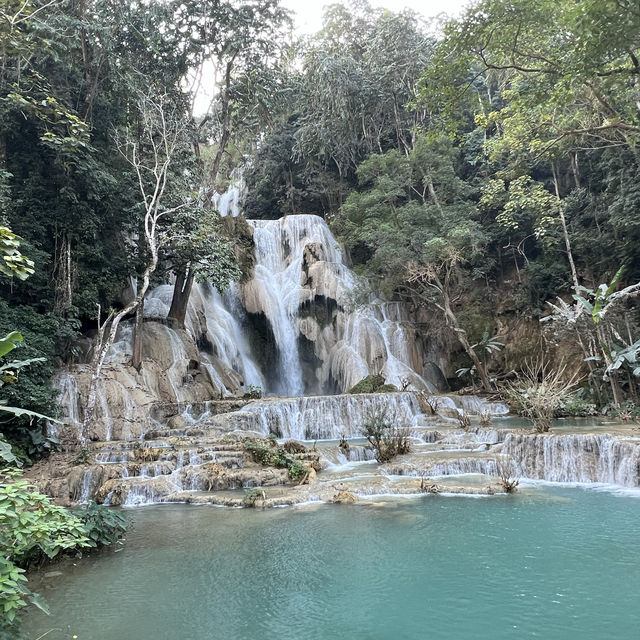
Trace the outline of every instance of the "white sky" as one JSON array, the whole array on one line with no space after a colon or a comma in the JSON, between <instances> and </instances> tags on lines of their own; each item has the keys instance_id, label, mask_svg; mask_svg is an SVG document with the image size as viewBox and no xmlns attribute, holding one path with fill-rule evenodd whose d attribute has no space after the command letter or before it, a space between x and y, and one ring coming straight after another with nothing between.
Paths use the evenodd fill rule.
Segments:
<instances>
[{"instance_id":1,"label":"white sky","mask_svg":"<svg viewBox=\"0 0 640 640\"><path fill-rule=\"evenodd\" d=\"M443 13L455 16L463 8L469 4L469 0L369 0L370 4L376 7L386 8L392 11L397 12L405 8L411 8L426 18L431 18ZM295 12L296 31L301 34L309 34L318 31L322 25L323 8L330 4L342 2L339 0L293 0L281 0L281 5Z\"/></svg>"}]
</instances>

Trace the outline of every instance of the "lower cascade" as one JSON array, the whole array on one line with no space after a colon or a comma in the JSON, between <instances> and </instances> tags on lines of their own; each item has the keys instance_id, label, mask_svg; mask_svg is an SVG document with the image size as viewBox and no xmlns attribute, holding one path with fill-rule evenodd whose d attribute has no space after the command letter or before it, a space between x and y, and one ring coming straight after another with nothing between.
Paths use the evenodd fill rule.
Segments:
<instances>
[{"instance_id":1,"label":"lower cascade","mask_svg":"<svg viewBox=\"0 0 640 640\"><path fill-rule=\"evenodd\" d=\"M47 492L79 502L94 500L104 504L131 506L162 502L180 502L243 505L245 498L238 490L260 489L265 506L293 504L313 500L325 501L376 494L449 493L499 493L501 489L496 479L506 475L524 480L570 483L602 483L634 489L640 488L640 436L630 428L617 434L592 432L538 434L503 424L506 406L480 398L460 396L438 396L438 413L427 412L419 394L413 392L400 392L291 398L272 398L158 405L149 413L142 438L113 440L92 445L89 459L72 467L71 471L48 479ZM360 429L375 414L392 416L394 426L406 434L411 443L410 452L380 464ZM291 461L303 464L312 475L304 484L295 483L287 467L255 459L254 449L278 451L284 446L292 446ZM462 428L458 416L469 416L471 423ZM489 415L493 416L490 427L479 424Z\"/></svg>"}]
</instances>

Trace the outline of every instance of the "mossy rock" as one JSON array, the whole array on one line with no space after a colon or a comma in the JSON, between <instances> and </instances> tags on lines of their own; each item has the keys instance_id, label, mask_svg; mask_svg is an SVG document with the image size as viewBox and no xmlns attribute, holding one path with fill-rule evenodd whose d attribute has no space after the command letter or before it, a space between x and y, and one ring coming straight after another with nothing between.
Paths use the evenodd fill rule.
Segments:
<instances>
[{"instance_id":1,"label":"mossy rock","mask_svg":"<svg viewBox=\"0 0 640 640\"><path fill-rule=\"evenodd\" d=\"M283 444L283 448L287 453L292 454L299 454L307 452L307 448L301 443L297 441L293 440L289 440Z\"/></svg>"},{"instance_id":2,"label":"mossy rock","mask_svg":"<svg viewBox=\"0 0 640 640\"><path fill-rule=\"evenodd\" d=\"M391 384L384 384L375 391L378 393L384 393L397 392L399 391L397 387L395 385Z\"/></svg>"},{"instance_id":3,"label":"mossy rock","mask_svg":"<svg viewBox=\"0 0 640 640\"><path fill-rule=\"evenodd\" d=\"M385 378L379 374L369 375L360 381L347 392L350 394L375 393L382 387L385 386Z\"/></svg>"}]
</instances>

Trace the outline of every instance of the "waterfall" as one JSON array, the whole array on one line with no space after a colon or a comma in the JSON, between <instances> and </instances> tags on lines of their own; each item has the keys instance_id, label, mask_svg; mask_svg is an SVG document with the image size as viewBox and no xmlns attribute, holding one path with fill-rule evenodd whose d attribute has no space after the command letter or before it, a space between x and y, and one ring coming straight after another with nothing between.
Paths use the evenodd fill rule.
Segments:
<instances>
[{"instance_id":1,"label":"waterfall","mask_svg":"<svg viewBox=\"0 0 640 640\"><path fill-rule=\"evenodd\" d=\"M305 252L308 245L317 244L326 252L326 261L342 264L342 256L324 221L316 216L299 215L266 221L249 221L254 230L255 257L254 278L249 287L245 287L245 305L249 311L264 313L272 328L279 354L278 363L279 393L283 395L301 396L304 392L298 345L298 335L297 320L299 308L304 299L304 291L301 284L302 271Z\"/></svg>"},{"instance_id":2,"label":"waterfall","mask_svg":"<svg viewBox=\"0 0 640 640\"><path fill-rule=\"evenodd\" d=\"M113 437L114 425L107 399L104 380L100 380L97 391L98 394L98 398L101 410L101 415L104 426L105 434L105 441L110 441Z\"/></svg>"},{"instance_id":3,"label":"waterfall","mask_svg":"<svg viewBox=\"0 0 640 640\"><path fill-rule=\"evenodd\" d=\"M558 482L597 483L615 484L630 487L640 487L640 438L628 438L607 434L534 434L506 433L500 452L509 455L517 464L522 477Z\"/></svg>"},{"instance_id":4,"label":"waterfall","mask_svg":"<svg viewBox=\"0 0 640 640\"><path fill-rule=\"evenodd\" d=\"M62 408L62 416L64 423L70 426L73 430L77 432L82 421L80 411L80 400L78 386L76 377L70 371L61 371L55 378L53 382L60 390L59 401ZM52 432L55 430L56 426L50 423L50 428Z\"/></svg>"},{"instance_id":5,"label":"waterfall","mask_svg":"<svg viewBox=\"0 0 640 640\"><path fill-rule=\"evenodd\" d=\"M381 372L389 382L400 388L407 383L418 389L434 391L433 387L419 375L424 361L418 347L414 328L408 320L403 305L375 300L366 306L354 307L353 300L359 287L358 282L346 265L343 253L324 220L315 215L292 215L278 220L248 221L254 230L255 256L254 278L242 288L242 300L248 312L254 314L263 313L272 329L278 352L277 392L282 395L300 396L309 391L303 380L299 343L302 338L310 342L317 362L314 373L317 388L324 393L334 385L344 392L369 374Z\"/></svg>"},{"instance_id":6,"label":"waterfall","mask_svg":"<svg viewBox=\"0 0 640 640\"><path fill-rule=\"evenodd\" d=\"M361 435L360 430L370 415L374 413L386 413L390 423L397 427L410 427L416 424L422 415L414 393L395 393L393 394L372 394L305 397L254 402L234 414L244 429L257 431L265 435L273 433L282 438L304 440L327 439L337 439L341 437L357 437Z\"/></svg>"},{"instance_id":7,"label":"waterfall","mask_svg":"<svg viewBox=\"0 0 640 640\"><path fill-rule=\"evenodd\" d=\"M173 294L173 284L162 284L149 291L145 299L142 335L143 365L139 371L132 368L134 321L122 322L104 368L99 400L102 419L95 424L91 437L102 440L138 438L144 433L149 405L168 403L199 403L213 399L242 395L250 386L262 388L267 394L295 397L345 392L369 374L380 373L395 387L435 391L421 375L425 359L418 336L401 303L383 301L370 296L370 302L360 307L354 303L362 286L347 266L343 252L323 218L313 215L291 215L278 220L250 220L255 250L253 278L220 294L210 283L194 283L183 329L166 321ZM216 201L222 213L235 216L240 213L243 185L238 175L227 192ZM59 380L70 422L79 421L80 405L71 374ZM87 370L77 367L79 377L86 376ZM330 433L324 426L317 433ZM284 426L291 433L300 431Z\"/></svg>"},{"instance_id":8,"label":"waterfall","mask_svg":"<svg viewBox=\"0 0 640 640\"><path fill-rule=\"evenodd\" d=\"M246 185L243 176L243 169L240 167L234 169L231 173L229 186L224 193L213 192L212 201L213 208L217 210L222 217L230 216L236 217L240 214L242 201L246 193Z\"/></svg>"},{"instance_id":9,"label":"waterfall","mask_svg":"<svg viewBox=\"0 0 640 640\"><path fill-rule=\"evenodd\" d=\"M224 295L220 295L212 285L208 284L196 285L196 295L201 295L201 304L206 322L205 332L208 340L213 346L215 355L229 368L241 374L243 385L264 388L266 383L252 354L245 333L242 328L241 321L244 311L238 300L237 288L234 284ZM196 330L192 328L192 334L196 335ZM192 327L196 324L192 321Z\"/></svg>"}]
</instances>

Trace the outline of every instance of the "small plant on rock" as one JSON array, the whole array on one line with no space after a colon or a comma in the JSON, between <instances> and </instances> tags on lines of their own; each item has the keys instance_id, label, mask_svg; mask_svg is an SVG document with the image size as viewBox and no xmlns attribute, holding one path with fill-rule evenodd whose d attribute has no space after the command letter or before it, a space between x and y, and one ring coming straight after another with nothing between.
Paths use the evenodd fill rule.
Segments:
<instances>
[{"instance_id":1,"label":"small plant on rock","mask_svg":"<svg viewBox=\"0 0 640 640\"><path fill-rule=\"evenodd\" d=\"M92 452L88 447L84 447L79 449L75 456L73 460L73 465L86 465L92 463Z\"/></svg>"},{"instance_id":2,"label":"small plant on rock","mask_svg":"<svg viewBox=\"0 0 640 640\"><path fill-rule=\"evenodd\" d=\"M409 429L403 428L397 428L389 421L387 410L373 410L368 412L361 430L362 435L366 438L375 451L376 460L381 463L388 462L397 455L409 453L411 448L410 441L410 433Z\"/></svg>"},{"instance_id":3,"label":"small plant on rock","mask_svg":"<svg viewBox=\"0 0 640 640\"><path fill-rule=\"evenodd\" d=\"M297 441L293 440L289 440L284 443L283 446L284 449L287 453L292 454L306 453L307 449L304 445Z\"/></svg>"},{"instance_id":4,"label":"small plant on rock","mask_svg":"<svg viewBox=\"0 0 640 640\"><path fill-rule=\"evenodd\" d=\"M245 451L250 454L254 461L265 466L270 466L278 468L285 468L288 470L290 479L301 484L305 482L309 475L310 469L308 465L294 457L294 455L286 450L285 446L278 446L277 443L269 440L250 440L243 444ZM302 446L299 442L295 444Z\"/></svg>"},{"instance_id":5,"label":"small plant on rock","mask_svg":"<svg viewBox=\"0 0 640 640\"><path fill-rule=\"evenodd\" d=\"M465 432L469 432L471 428L471 421L468 415L463 411L459 411L456 417L458 421L460 428L464 430Z\"/></svg>"},{"instance_id":6,"label":"small plant on rock","mask_svg":"<svg viewBox=\"0 0 640 640\"><path fill-rule=\"evenodd\" d=\"M516 491L519 484L519 480L517 477L517 473L516 466L512 460L506 460L498 459L496 462L496 471L500 484L506 493L513 493Z\"/></svg>"},{"instance_id":7,"label":"small plant on rock","mask_svg":"<svg viewBox=\"0 0 640 640\"><path fill-rule=\"evenodd\" d=\"M246 489L244 494L243 501L243 506L248 507L255 507L258 500L266 501L266 495L264 490L258 487L254 488Z\"/></svg>"},{"instance_id":8,"label":"small plant on rock","mask_svg":"<svg viewBox=\"0 0 640 640\"><path fill-rule=\"evenodd\" d=\"M249 385L244 389L246 389L243 395L243 399L261 399L263 395L262 389L259 386Z\"/></svg>"},{"instance_id":9,"label":"small plant on rock","mask_svg":"<svg viewBox=\"0 0 640 640\"><path fill-rule=\"evenodd\" d=\"M528 362L518 379L508 384L505 389L506 395L515 406L517 412L531 420L537 433L549 432L552 420L556 412L569 398L573 389L579 380L579 372L567 373L567 365L552 366L543 359Z\"/></svg>"},{"instance_id":10,"label":"small plant on rock","mask_svg":"<svg viewBox=\"0 0 640 640\"><path fill-rule=\"evenodd\" d=\"M421 409L424 413L432 415L436 415L438 411L440 403L440 398L437 396L429 394L423 391L416 394Z\"/></svg>"},{"instance_id":11,"label":"small plant on rock","mask_svg":"<svg viewBox=\"0 0 640 640\"><path fill-rule=\"evenodd\" d=\"M386 383L384 376L380 374L376 374L374 375L370 375L364 378L348 391L349 394L376 393L398 392L398 388L394 385Z\"/></svg>"},{"instance_id":12,"label":"small plant on rock","mask_svg":"<svg viewBox=\"0 0 640 640\"><path fill-rule=\"evenodd\" d=\"M479 423L482 428L487 428L492 426L492 414L488 411L484 411L480 413L479 419Z\"/></svg>"}]
</instances>

